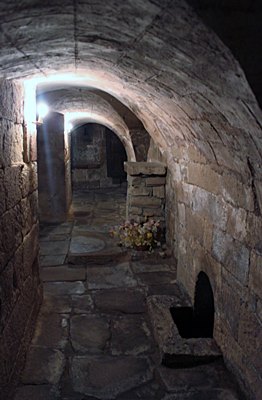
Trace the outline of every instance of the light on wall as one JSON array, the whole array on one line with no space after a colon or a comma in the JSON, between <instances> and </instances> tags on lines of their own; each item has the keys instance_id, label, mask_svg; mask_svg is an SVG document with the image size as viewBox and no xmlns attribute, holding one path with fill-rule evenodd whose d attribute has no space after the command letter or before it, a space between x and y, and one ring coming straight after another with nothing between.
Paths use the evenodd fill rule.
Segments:
<instances>
[{"instance_id":1,"label":"light on wall","mask_svg":"<svg viewBox=\"0 0 262 400\"><path fill-rule=\"evenodd\" d=\"M47 104L42 102L37 104L37 119L36 123L38 124L42 124L43 123L43 119L45 118L49 111L49 108Z\"/></svg>"}]
</instances>

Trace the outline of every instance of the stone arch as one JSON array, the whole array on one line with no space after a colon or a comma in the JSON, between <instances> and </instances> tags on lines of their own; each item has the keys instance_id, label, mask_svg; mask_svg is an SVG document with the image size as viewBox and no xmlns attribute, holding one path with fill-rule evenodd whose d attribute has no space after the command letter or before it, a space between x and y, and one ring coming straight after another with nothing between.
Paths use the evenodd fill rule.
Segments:
<instances>
[{"instance_id":1,"label":"stone arch","mask_svg":"<svg viewBox=\"0 0 262 400\"><path fill-rule=\"evenodd\" d=\"M77 124L92 122L106 126L117 135L125 147L129 161L135 161L136 159L134 150L128 127L121 117L109 103L98 95L85 90L81 90L74 88L48 92L41 96L50 106L52 110L63 113L72 123Z\"/></svg>"}]
</instances>

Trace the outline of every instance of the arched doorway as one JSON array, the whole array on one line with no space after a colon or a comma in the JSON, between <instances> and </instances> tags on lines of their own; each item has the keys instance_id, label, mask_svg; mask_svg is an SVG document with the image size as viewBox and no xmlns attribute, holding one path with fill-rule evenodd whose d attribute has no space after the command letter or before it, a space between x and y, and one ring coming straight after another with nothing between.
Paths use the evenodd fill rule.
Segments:
<instances>
[{"instance_id":1,"label":"arched doorway","mask_svg":"<svg viewBox=\"0 0 262 400\"><path fill-rule=\"evenodd\" d=\"M73 129L71 133L71 153L72 175L72 182L73 190L77 190L100 189L112 187L117 184L121 184L126 181L126 174L124 170L124 163L127 159L127 155L123 144L114 132L102 125L95 123L87 123Z\"/></svg>"}]
</instances>

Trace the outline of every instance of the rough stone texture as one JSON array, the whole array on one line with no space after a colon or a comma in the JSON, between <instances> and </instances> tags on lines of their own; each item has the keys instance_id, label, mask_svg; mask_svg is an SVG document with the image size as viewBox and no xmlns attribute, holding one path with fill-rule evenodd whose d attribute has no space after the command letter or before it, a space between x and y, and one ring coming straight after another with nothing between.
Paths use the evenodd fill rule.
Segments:
<instances>
[{"instance_id":1,"label":"rough stone texture","mask_svg":"<svg viewBox=\"0 0 262 400\"><path fill-rule=\"evenodd\" d=\"M29 162L25 164L23 158L23 89L21 84L0 80L0 146L1 150L0 161L0 290L0 392L7 399L12 395L13 385L16 381L24 362L24 357L30 342L36 317L42 297L38 266L38 230L37 217L36 168L34 163Z\"/></svg>"},{"instance_id":2,"label":"rough stone texture","mask_svg":"<svg viewBox=\"0 0 262 400\"><path fill-rule=\"evenodd\" d=\"M119 289L113 290L101 290L96 292L94 300L96 305L101 311L108 312L118 312L135 314L136 313L141 313L145 312L145 297L142 291L138 291L133 289L129 290Z\"/></svg>"},{"instance_id":3,"label":"rough stone texture","mask_svg":"<svg viewBox=\"0 0 262 400\"><path fill-rule=\"evenodd\" d=\"M22 379L22 383L27 384L54 384L58 383L60 379L63 372L64 364L64 355L58 350L49 349L44 347L36 347L32 346L27 356L26 366L23 372Z\"/></svg>"},{"instance_id":4,"label":"rough stone texture","mask_svg":"<svg viewBox=\"0 0 262 400\"><path fill-rule=\"evenodd\" d=\"M102 266L100 267L92 267L87 269L87 285L89 289L101 289L121 287L132 287L136 286L137 282L133 276L130 268L128 263L123 263L107 267Z\"/></svg>"},{"instance_id":5,"label":"rough stone texture","mask_svg":"<svg viewBox=\"0 0 262 400\"><path fill-rule=\"evenodd\" d=\"M91 315L79 315L71 318L71 325L70 329L71 335L72 345L75 351L81 353L97 354L102 353L110 336L109 325L106 319Z\"/></svg>"},{"instance_id":6,"label":"rough stone texture","mask_svg":"<svg viewBox=\"0 0 262 400\"><path fill-rule=\"evenodd\" d=\"M128 175L127 209L127 220L134 220L138 222L145 222L148 218L162 221L163 229L165 225L165 183L166 167L164 164L155 162L125 162L125 169Z\"/></svg>"},{"instance_id":7,"label":"rough stone texture","mask_svg":"<svg viewBox=\"0 0 262 400\"><path fill-rule=\"evenodd\" d=\"M143 358L124 357L120 358L109 357L97 358L85 357L74 357L71 372L74 387L76 392L79 392L90 396L94 396L100 399L113 399L120 393L124 392L133 387L137 384L145 382L152 378L152 372L147 359Z\"/></svg>"},{"instance_id":8,"label":"rough stone texture","mask_svg":"<svg viewBox=\"0 0 262 400\"><path fill-rule=\"evenodd\" d=\"M11 1L0 5L1 25L1 77L9 79L1 82L1 131L0 138L1 158L0 162L1 176L6 171L15 183L10 182L10 195L4 176L0 180L6 194L1 202L2 213L0 224L3 238L0 242L1 272L5 269L15 253L19 260L19 250L23 237L21 223L21 208L17 175L23 154L25 161L30 151L21 152L21 137L23 116L21 111L23 102L18 85L10 83L12 78L22 79L37 75L40 80L39 92L64 87L63 77L48 79L55 72L67 72L66 85L93 87L108 91L129 107L140 119L167 163L168 175L166 212L168 241L178 262L178 277L193 298L195 284L200 267L209 274L216 301L215 308L222 312L216 314L215 335L230 366L249 388L250 396L259 400L261 393L261 373L256 369L253 354L249 349L247 354L237 337L232 336L231 321L227 321L228 306L223 297L235 292L245 306L250 302L247 292L261 304L261 299L253 285L257 268L252 265L252 273L246 270L246 253L261 255L261 148L261 112L249 87L243 72L229 50L199 19L183 0L118 2L111 0L93 2L92 7L84 2L46 3L38 1L30 3ZM22 296L21 292L12 289L12 268L10 263L5 273L6 291L9 300L3 302L9 316L16 296ZM236 29L238 42L243 20L247 21L257 38L257 31L244 12L252 10L249 2L234 2L234 7L241 7L240 29ZM216 260L212 251L213 232L219 232L222 246L229 240L233 245L233 253L223 248L220 256L216 250ZM247 213L247 236L237 233L238 211L239 207ZM240 330L242 314L234 310L235 328ZM21 336L10 349L16 354L21 342ZM191 232L193 218L199 228L199 241L196 235L196 228ZM237 253L241 255L241 271L239 275L236 260ZM221 2L228 18L233 15L228 12L228 2ZM190 209L185 212L186 218L192 217L190 225L183 221L183 210ZM33 294L38 283L36 278L28 293ZM12 331L17 332L15 320L12 318ZM14 357L11 353L9 363L14 366ZM196 254L206 254L205 258L196 258ZM25 176L31 180L27 166ZM234 25L229 21L230 35ZM30 137L25 135L24 145ZM209 177L218 183L213 185ZM232 281L228 293L228 281ZM253 43L259 46L259 39Z\"/></svg>"},{"instance_id":9,"label":"rough stone texture","mask_svg":"<svg viewBox=\"0 0 262 400\"><path fill-rule=\"evenodd\" d=\"M112 326L112 340L111 338L112 354L115 355L137 355L145 353L150 351L152 346L151 334L148 325L145 320L145 319L140 316L123 316L125 317L120 317L116 320L114 322Z\"/></svg>"},{"instance_id":10,"label":"rough stone texture","mask_svg":"<svg viewBox=\"0 0 262 400\"><path fill-rule=\"evenodd\" d=\"M54 387L50 385L28 385L18 388L14 400L35 400L36 398L39 400L57 400L59 399L59 395Z\"/></svg>"}]
</instances>

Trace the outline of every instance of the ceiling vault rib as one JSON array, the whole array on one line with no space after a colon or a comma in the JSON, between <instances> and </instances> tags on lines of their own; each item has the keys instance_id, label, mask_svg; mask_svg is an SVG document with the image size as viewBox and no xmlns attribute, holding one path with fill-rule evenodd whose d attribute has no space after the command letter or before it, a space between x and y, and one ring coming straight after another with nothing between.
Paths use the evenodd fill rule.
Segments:
<instances>
[{"instance_id":1,"label":"ceiling vault rib","mask_svg":"<svg viewBox=\"0 0 262 400\"><path fill-rule=\"evenodd\" d=\"M164 14L166 10L168 10L171 5L173 0L170 0L166 6L162 8L160 12L156 14L149 24L145 27L143 31L138 34L129 44L127 49L123 51L124 52L120 55L115 64L116 66L120 64L124 58L126 56L129 49L135 49L135 46L142 40L145 35L150 29L158 19L160 19L163 14Z\"/></svg>"},{"instance_id":2,"label":"ceiling vault rib","mask_svg":"<svg viewBox=\"0 0 262 400\"><path fill-rule=\"evenodd\" d=\"M79 59L79 52L77 36L77 13L78 9L77 4L77 0L73 0L74 19L74 55L75 71L77 71Z\"/></svg>"},{"instance_id":3,"label":"ceiling vault rib","mask_svg":"<svg viewBox=\"0 0 262 400\"><path fill-rule=\"evenodd\" d=\"M1 25L0 26L0 31L8 42L9 42L12 47L13 47L19 52L23 55L23 57L27 59L34 68L35 68L42 74L46 77L47 76L45 72L35 63L31 61L30 57L20 48L15 44L10 36L6 33Z\"/></svg>"}]
</instances>

